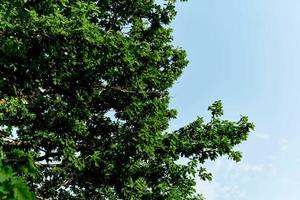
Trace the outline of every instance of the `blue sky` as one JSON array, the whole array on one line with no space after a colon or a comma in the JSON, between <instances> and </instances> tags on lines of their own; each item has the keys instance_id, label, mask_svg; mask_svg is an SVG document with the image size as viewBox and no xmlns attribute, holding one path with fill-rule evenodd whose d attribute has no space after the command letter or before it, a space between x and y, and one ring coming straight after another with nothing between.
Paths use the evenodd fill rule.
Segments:
<instances>
[{"instance_id":1,"label":"blue sky","mask_svg":"<svg viewBox=\"0 0 300 200\"><path fill-rule=\"evenodd\" d=\"M299 155L300 127L300 95L299 91L300 83L300 0L190 0L186 3L177 3L178 16L173 24L175 44L187 50L190 63L183 75L176 83L171 91L172 97L171 107L178 109L178 118L172 122L171 128L175 129L192 121L198 116L208 117L207 107L214 101L219 99L223 101L226 119L237 120L241 114L246 115L256 124L256 130L252 133L247 141L238 147L243 153L243 161L238 164L223 158L206 165L214 174L214 180L210 182L198 182L197 187L198 192L202 193L210 200L298 200L300 196L299 184L300 176L300 159Z\"/></svg>"}]
</instances>

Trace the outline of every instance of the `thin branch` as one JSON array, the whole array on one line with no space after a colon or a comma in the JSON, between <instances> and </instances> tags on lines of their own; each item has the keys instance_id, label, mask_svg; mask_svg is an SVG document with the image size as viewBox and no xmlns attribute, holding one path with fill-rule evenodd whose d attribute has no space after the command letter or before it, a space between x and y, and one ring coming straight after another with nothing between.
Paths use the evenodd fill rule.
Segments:
<instances>
[{"instance_id":1,"label":"thin branch","mask_svg":"<svg viewBox=\"0 0 300 200\"><path fill-rule=\"evenodd\" d=\"M26 10L25 9L27 8L28 8L28 7L40 2L42 0L28 0L23 4L22 9Z\"/></svg>"},{"instance_id":2,"label":"thin branch","mask_svg":"<svg viewBox=\"0 0 300 200\"><path fill-rule=\"evenodd\" d=\"M3 138L1 139L10 145L13 146L19 146L23 144L24 144L24 143L18 140L17 140L10 138Z\"/></svg>"},{"instance_id":3,"label":"thin branch","mask_svg":"<svg viewBox=\"0 0 300 200\"><path fill-rule=\"evenodd\" d=\"M96 84L95 87L106 89L110 89L122 92L123 93L138 94L160 94L159 92L155 91L139 91L129 90L125 88L121 87L114 86L104 85Z\"/></svg>"},{"instance_id":4,"label":"thin branch","mask_svg":"<svg viewBox=\"0 0 300 200\"><path fill-rule=\"evenodd\" d=\"M58 190L63 187L70 183L72 180L73 182L74 177L73 179L73 176L71 177L70 178L66 180L60 185L59 186L56 190Z\"/></svg>"},{"instance_id":5,"label":"thin branch","mask_svg":"<svg viewBox=\"0 0 300 200\"><path fill-rule=\"evenodd\" d=\"M61 163L45 163L35 162L35 165L39 167L49 168L62 167L63 167L63 164Z\"/></svg>"},{"instance_id":6,"label":"thin branch","mask_svg":"<svg viewBox=\"0 0 300 200\"><path fill-rule=\"evenodd\" d=\"M57 37L46 35L48 34L36 32L37 33L31 33L27 35L21 34L23 33L15 32L10 32L4 31L0 31L0 36L5 37L7 37L19 39L30 39L43 38L41 37L45 38L53 40L53 41L58 39Z\"/></svg>"},{"instance_id":7,"label":"thin branch","mask_svg":"<svg viewBox=\"0 0 300 200\"><path fill-rule=\"evenodd\" d=\"M17 98L18 100L22 100L27 101L33 98L35 96L33 95L25 95L21 93L19 94L18 94L15 96L11 98ZM0 99L0 105L7 103L9 101L7 99L3 98L4 99Z\"/></svg>"},{"instance_id":8,"label":"thin branch","mask_svg":"<svg viewBox=\"0 0 300 200\"><path fill-rule=\"evenodd\" d=\"M6 100L4 99L0 99L0 105L6 103Z\"/></svg>"},{"instance_id":9,"label":"thin branch","mask_svg":"<svg viewBox=\"0 0 300 200\"><path fill-rule=\"evenodd\" d=\"M161 94L160 92L156 91L136 91L127 89L122 87L112 86L106 85L96 84L94 85L96 88L109 89L117 91L124 93L135 94ZM27 101L34 98L34 95L26 95L20 94L15 97L20 98L18 99L23 100ZM8 101L5 99L0 99L0 105L3 104L4 104Z\"/></svg>"}]
</instances>

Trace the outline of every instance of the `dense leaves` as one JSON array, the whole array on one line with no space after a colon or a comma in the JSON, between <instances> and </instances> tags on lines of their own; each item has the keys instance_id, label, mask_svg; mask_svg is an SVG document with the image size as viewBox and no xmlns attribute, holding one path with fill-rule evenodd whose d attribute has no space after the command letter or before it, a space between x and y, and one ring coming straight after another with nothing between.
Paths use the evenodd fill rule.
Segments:
<instances>
[{"instance_id":1,"label":"dense leaves","mask_svg":"<svg viewBox=\"0 0 300 200\"><path fill-rule=\"evenodd\" d=\"M28 200L35 199L33 195L30 191L25 182L19 177L14 176L13 172L12 172L11 168L7 167L6 167L0 169L0 197L1 199L12 200L16 200L14 199L21 200Z\"/></svg>"},{"instance_id":2,"label":"dense leaves","mask_svg":"<svg viewBox=\"0 0 300 200\"><path fill-rule=\"evenodd\" d=\"M253 126L244 116L237 122L222 120L223 108L219 101L208 107L212 115L211 121L207 123L201 118L178 130L171 132L167 132L169 120L176 117L176 111L168 107L170 98L168 90L181 74L187 63L185 51L172 45L172 31L168 26L176 15L175 0L166 0L161 5L152 0L4 0L0 4L0 144L2 154L5 155L0 173L0 194L17 199L30 199L30 194L20 178L24 179L38 199L164 199L203 199L195 193L195 176L199 175L204 180L211 179L211 175L202 165L208 159L213 160L220 156L226 155L239 162L241 155L233 147L245 140ZM188 160L187 165L178 160L183 157ZM15 177L7 179L6 175Z\"/></svg>"}]
</instances>

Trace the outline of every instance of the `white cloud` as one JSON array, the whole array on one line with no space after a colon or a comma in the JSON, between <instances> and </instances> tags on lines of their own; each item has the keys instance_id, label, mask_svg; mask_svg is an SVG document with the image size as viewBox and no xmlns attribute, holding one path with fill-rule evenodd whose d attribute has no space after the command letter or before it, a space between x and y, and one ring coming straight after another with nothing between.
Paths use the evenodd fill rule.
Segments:
<instances>
[{"instance_id":1,"label":"white cloud","mask_svg":"<svg viewBox=\"0 0 300 200\"><path fill-rule=\"evenodd\" d=\"M199 194L204 194L205 199L208 200L217 200L218 198L217 199L219 192L219 183L215 182L217 181L206 182L198 180L197 181L196 189Z\"/></svg>"},{"instance_id":2,"label":"white cloud","mask_svg":"<svg viewBox=\"0 0 300 200\"><path fill-rule=\"evenodd\" d=\"M266 133L259 132L255 132L254 135L259 139L265 140L270 139L270 135Z\"/></svg>"},{"instance_id":3,"label":"white cloud","mask_svg":"<svg viewBox=\"0 0 300 200\"><path fill-rule=\"evenodd\" d=\"M247 195L247 193L240 188L241 187L230 185L223 185L219 182L215 180L214 180L210 182L198 181L197 184L197 191L202 194L204 194L205 199L208 200L244 200Z\"/></svg>"},{"instance_id":4,"label":"white cloud","mask_svg":"<svg viewBox=\"0 0 300 200\"><path fill-rule=\"evenodd\" d=\"M288 150L289 142L286 138L281 138L283 139L280 139L278 143L279 143L279 148L281 152L284 152Z\"/></svg>"},{"instance_id":5,"label":"white cloud","mask_svg":"<svg viewBox=\"0 0 300 200\"><path fill-rule=\"evenodd\" d=\"M224 159L226 158L221 158L207 165L207 169L213 173L214 179L210 182L205 182L198 179L196 188L198 193L202 193L207 200L242 200L247 198L247 188L244 186L258 181L260 178L273 177L278 175L278 171L273 164L254 163L250 163L244 162L236 163L230 160Z\"/></svg>"},{"instance_id":6,"label":"white cloud","mask_svg":"<svg viewBox=\"0 0 300 200\"><path fill-rule=\"evenodd\" d=\"M283 177L279 179L279 182L284 185L287 185L291 183L291 180L289 178Z\"/></svg>"}]
</instances>

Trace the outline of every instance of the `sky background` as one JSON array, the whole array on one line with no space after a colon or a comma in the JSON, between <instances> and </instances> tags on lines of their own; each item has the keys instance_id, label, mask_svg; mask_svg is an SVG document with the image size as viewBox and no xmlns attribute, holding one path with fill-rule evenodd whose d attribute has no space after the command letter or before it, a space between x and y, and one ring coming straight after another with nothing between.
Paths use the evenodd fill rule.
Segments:
<instances>
[{"instance_id":1,"label":"sky background","mask_svg":"<svg viewBox=\"0 0 300 200\"><path fill-rule=\"evenodd\" d=\"M208 200L299 200L300 196L299 182L300 178L300 158L299 153L300 131L300 95L299 91L300 83L300 0L190 0L187 2L177 4L178 15L173 24L175 45L183 47L188 53L189 65L182 76L176 83L171 91L172 98L171 107L178 110L178 118L172 121L171 128L176 129L194 120L198 116L208 117L207 107L213 102L220 99L224 102L225 119L238 120L241 114L249 116L250 121L255 122L256 130L249 136L248 140L238 147L243 153L243 161L238 163L222 158L207 164L208 169L215 175L212 182L197 182L197 191L204 194Z\"/></svg>"}]
</instances>

